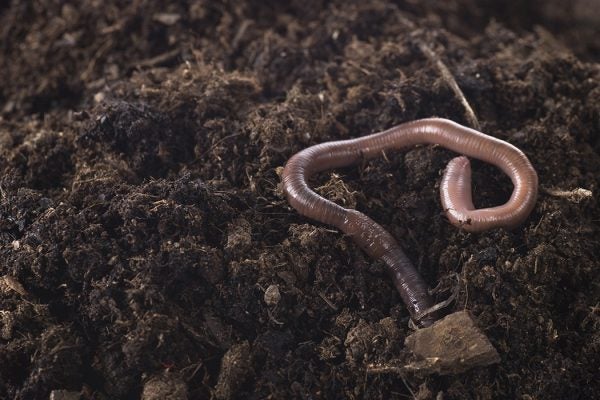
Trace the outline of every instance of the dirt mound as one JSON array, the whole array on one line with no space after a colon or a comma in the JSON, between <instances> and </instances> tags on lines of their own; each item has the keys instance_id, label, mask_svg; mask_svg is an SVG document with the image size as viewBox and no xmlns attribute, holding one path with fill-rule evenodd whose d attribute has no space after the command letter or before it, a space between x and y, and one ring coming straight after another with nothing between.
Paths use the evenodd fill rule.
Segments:
<instances>
[{"instance_id":1,"label":"dirt mound","mask_svg":"<svg viewBox=\"0 0 600 400\"><path fill-rule=\"evenodd\" d=\"M561 399L592 398L599 392L600 342L600 211L596 200L600 182L600 68L598 62L598 15L581 0L573 3L529 1L511 12L490 1L415 2L279 1L216 2L104 1L85 0L80 4L12 1L0 6L0 200L0 399L82 398L86 399L331 398L434 398L530 398ZM319 175L314 184L323 195L348 207L356 207L386 227L399 241L441 301L458 289L457 299L446 312L469 309L501 356L500 364L453 376L427 378L367 373L367 366L405 360L404 338L410 333L407 312L380 262L372 261L341 233L303 218L287 205L279 181L279 169L295 151L323 141L356 137L418 118L438 116L469 124L464 107L423 46L450 70L486 132L521 147L537 169L541 186L539 202L524 227L469 235L448 224L441 211L437 190L445 164L454 154L434 147L418 147L355 167ZM505 202L512 183L494 168L474 161L474 203L484 207Z\"/></svg>"}]
</instances>

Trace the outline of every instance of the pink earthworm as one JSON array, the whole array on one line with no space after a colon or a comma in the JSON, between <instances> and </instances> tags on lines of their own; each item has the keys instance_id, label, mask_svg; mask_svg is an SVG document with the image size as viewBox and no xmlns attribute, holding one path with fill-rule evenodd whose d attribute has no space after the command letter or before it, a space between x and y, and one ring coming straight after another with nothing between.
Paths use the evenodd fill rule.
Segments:
<instances>
[{"instance_id":1,"label":"pink earthworm","mask_svg":"<svg viewBox=\"0 0 600 400\"><path fill-rule=\"evenodd\" d=\"M451 150L495 165L511 178L514 188L510 199L504 204L496 207L477 209L473 205L471 191L471 169L469 161L465 156L456 157L450 161L445 171L440 187L442 205L450 222L467 231L476 232L499 227L514 228L523 223L533 209L537 198L538 178L533 166L523 152L511 144L448 120L437 118L430 118L404 123L381 132L354 139L327 142L309 147L299 152L288 160L282 175L283 187L289 202L300 214L326 224L333 225L351 237L369 255L385 263L395 285L413 320L420 326L429 326L436 320L434 303L426 283L393 237L380 225L359 211L342 207L318 195L307 185L307 179L318 172L350 165L376 156L389 149L401 149L420 144L436 144Z\"/></svg>"}]
</instances>

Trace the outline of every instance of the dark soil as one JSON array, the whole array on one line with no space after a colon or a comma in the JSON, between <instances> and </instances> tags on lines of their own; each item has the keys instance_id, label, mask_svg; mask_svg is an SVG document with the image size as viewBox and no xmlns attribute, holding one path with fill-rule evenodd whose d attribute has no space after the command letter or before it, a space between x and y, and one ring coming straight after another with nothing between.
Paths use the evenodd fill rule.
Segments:
<instances>
[{"instance_id":1,"label":"dark soil","mask_svg":"<svg viewBox=\"0 0 600 400\"><path fill-rule=\"evenodd\" d=\"M463 0L447 1L203 1L84 1L13 1L0 4L0 243L0 399L46 399L51 395L88 399L321 398L396 399L592 399L600 394L600 211L596 197L600 188L600 14L596 0L508 2ZM427 45L450 70L477 115L483 131L516 144L529 156L538 172L542 190L534 212L522 228L468 235L447 223L436 193L445 164L454 154L439 148L423 147L317 177L315 184L326 197L364 212L391 230L442 301L458 286L458 298L446 312L469 309L502 358L499 364L448 377L368 373L368 365L402 364L407 357L403 342L409 333L408 314L380 262L374 262L338 231L298 216L284 198L279 181L280 168L292 154L311 144L363 135L418 118L438 116L468 124L464 108L420 46ZM511 190L511 182L493 167L475 162L475 203L484 207L504 202ZM556 192L589 189L593 197L577 198Z\"/></svg>"}]
</instances>

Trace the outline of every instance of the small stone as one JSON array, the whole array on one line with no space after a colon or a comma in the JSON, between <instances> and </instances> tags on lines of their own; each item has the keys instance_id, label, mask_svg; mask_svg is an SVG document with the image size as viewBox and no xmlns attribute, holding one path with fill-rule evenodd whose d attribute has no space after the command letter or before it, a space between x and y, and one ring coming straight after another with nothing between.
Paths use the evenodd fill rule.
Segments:
<instances>
[{"instance_id":1,"label":"small stone","mask_svg":"<svg viewBox=\"0 0 600 400\"><path fill-rule=\"evenodd\" d=\"M449 315L427 328L420 329L405 339L405 346L416 356L416 360L405 366L403 370L426 375L436 373L443 375L462 373L472 368L490 365L500 361L499 355L487 338L475 324L469 313L465 311L461 311Z\"/></svg>"},{"instance_id":2,"label":"small stone","mask_svg":"<svg viewBox=\"0 0 600 400\"><path fill-rule=\"evenodd\" d=\"M181 19L181 15L180 14L172 13L157 13L153 15L153 20L154 20L168 26L174 25L176 23Z\"/></svg>"},{"instance_id":3,"label":"small stone","mask_svg":"<svg viewBox=\"0 0 600 400\"><path fill-rule=\"evenodd\" d=\"M281 295L278 286L279 285L273 284L269 286L268 286L264 294L264 302L269 306L274 306L278 304L281 299Z\"/></svg>"}]
</instances>

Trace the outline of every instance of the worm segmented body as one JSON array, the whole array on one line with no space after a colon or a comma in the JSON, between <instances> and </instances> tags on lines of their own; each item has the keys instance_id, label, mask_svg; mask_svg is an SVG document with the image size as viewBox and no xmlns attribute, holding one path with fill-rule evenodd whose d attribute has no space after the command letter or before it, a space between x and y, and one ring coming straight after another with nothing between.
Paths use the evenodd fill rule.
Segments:
<instances>
[{"instance_id":1,"label":"worm segmented body","mask_svg":"<svg viewBox=\"0 0 600 400\"><path fill-rule=\"evenodd\" d=\"M322 143L300 151L287 162L282 175L283 186L289 202L300 214L324 223L335 226L352 237L359 246L371 256L385 262L396 286L413 319L422 326L427 326L434 322L434 316L425 312L433 306L433 301L428 292L428 287L393 237L381 226L367 216L355 210L344 208L316 194L307 184L307 179L317 172L350 165L379 155L383 150L407 148L419 144L437 144L456 152L490 163L498 167L512 179L514 190L508 202L497 207L477 209L473 206L471 194L471 170L469 161L465 156L456 157L448 164L441 183L441 201L450 222L468 231L480 231L497 227L514 228L525 220L533 208L537 197L538 177L528 159L519 149L508 143L445 119L431 118L401 124L385 131L354 139Z\"/></svg>"}]
</instances>

